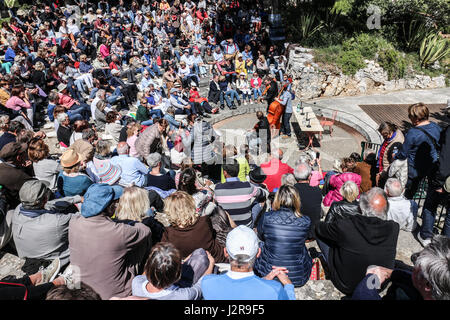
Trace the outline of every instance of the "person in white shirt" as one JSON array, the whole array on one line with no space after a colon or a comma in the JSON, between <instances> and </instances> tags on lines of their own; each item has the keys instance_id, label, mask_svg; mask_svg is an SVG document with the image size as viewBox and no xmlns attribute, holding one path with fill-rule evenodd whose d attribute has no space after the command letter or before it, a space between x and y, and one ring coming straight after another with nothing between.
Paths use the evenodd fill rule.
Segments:
<instances>
[{"instance_id":1,"label":"person in white shirt","mask_svg":"<svg viewBox=\"0 0 450 320\"><path fill-rule=\"evenodd\" d=\"M199 81L198 76L194 74L192 74L190 69L188 68L186 63L184 61L180 61L180 66L178 70L178 74L180 77L182 81L183 85L183 87L188 87L190 82L190 81L194 81L197 85L198 87Z\"/></svg>"},{"instance_id":2,"label":"person in white shirt","mask_svg":"<svg viewBox=\"0 0 450 320\"><path fill-rule=\"evenodd\" d=\"M194 71L196 74L203 78L206 77L207 71L202 58L198 50L194 49L192 58Z\"/></svg>"},{"instance_id":3,"label":"person in white shirt","mask_svg":"<svg viewBox=\"0 0 450 320\"><path fill-rule=\"evenodd\" d=\"M237 89L239 89L242 93L242 100L244 101L244 105L247 105L247 100L248 100L250 104L251 98L251 91L249 82L246 78L245 79L246 75L243 71L242 73L241 71L240 76L236 83Z\"/></svg>"},{"instance_id":4,"label":"person in white shirt","mask_svg":"<svg viewBox=\"0 0 450 320\"><path fill-rule=\"evenodd\" d=\"M80 30L77 24L75 19L69 19L69 22L67 26L68 33L74 35L72 36L77 37L80 32Z\"/></svg>"},{"instance_id":5,"label":"person in white shirt","mask_svg":"<svg viewBox=\"0 0 450 320\"><path fill-rule=\"evenodd\" d=\"M223 64L225 60L224 61L224 56L219 46L217 46L214 51L213 56L216 62L216 63Z\"/></svg>"},{"instance_id":6,"label":"person in white shirt","mask_svg":"<svg viewBox=\"0 0 450 320\"><path fill-rule=\"evenodd\" d=\"M96 96L94 100L92 101L90 106L92 119L95 120L95 111L97 107L97 103L101 100L105 100L106 98L106 91L102 89L100 89L96 92ZM113 110L108 106L106 108L105 106L104 112L106 113Z\"/></svg>"},{"instance_id":7,"label":"person in white shirt","mask_svg":"<svg viewBox=\"0 0 450 320\"><path fill-rule=\"evenodd\" d=\"M189 54L189 50L187 49L185 49L184 52L185 53L181 56L180 61L185 62L188 68L192 71L194 65L193 56Z\"/></svg>"},{"instance_id":8,"label":"person in white shirt","mask_svg":"<svg viewBox=\"0 0 450 320\"><path fill-rule=\"evenodd\" d=\"M389 178L385 184L384 190L387 194L389 205L389 210L387 214L387 220L392 220L398 223L401 229L405 231L412 232L416 228L417 224L416 220L418 211L418 207L415 201L406 199L403 195L404 190L399 180L395 178Z\"/></svg>"}]
</instances>

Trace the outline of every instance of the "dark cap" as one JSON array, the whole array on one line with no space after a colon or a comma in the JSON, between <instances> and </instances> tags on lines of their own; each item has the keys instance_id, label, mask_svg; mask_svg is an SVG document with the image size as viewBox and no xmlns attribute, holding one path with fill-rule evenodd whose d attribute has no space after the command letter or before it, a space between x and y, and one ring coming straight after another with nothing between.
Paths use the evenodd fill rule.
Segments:
<instances>
[{"instance_id":1,"label":"dark cap","mask_svg":"<svg viewBox=\"0 0 450 320\"><path fill-rule=\"evenodd\" d=\"M249 177L252 182L259 183L263 183L267 177L263 170L258 166L249 172Z\"/></svg>"}]
</instances>

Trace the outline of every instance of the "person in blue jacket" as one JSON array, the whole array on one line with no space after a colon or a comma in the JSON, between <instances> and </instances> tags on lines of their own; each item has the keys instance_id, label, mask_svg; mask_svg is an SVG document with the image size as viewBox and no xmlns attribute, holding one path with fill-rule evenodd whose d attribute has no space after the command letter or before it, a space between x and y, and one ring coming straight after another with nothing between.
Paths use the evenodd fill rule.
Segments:
<instances>
[{"instance_id":1,"label":"person in blue jacket","mask_svg":"<svg viewBox=\"0 0 450 320\"><path fill-rule=\"evenodd\" d=\"M405 141L393 159L408 160L408 178L406 186L405 197L408 199L413 199L421 180L426 177L430 177L437 167L438 159L438 145L441 132L441 128L435 122L429 121L429 109L422 103L412 104L408 109L408 116L413 126L408 131L405 137Z\"/></svg>"},{"instance_id":2,"label":"person in blue jacket","mask_svg":"<svg viewBox=\"0 0 450 320\"><path fill-rule=\"evenodd\" d=\"M309 217L300 213L300 197L297 191L294 187L287 185L282 185L277 192L272 206L272 210L264 214L260 220L257 227L258 235L263 242L261 245L262 251L261 256L255 261L255 273L260 276L264 276L271 272L273 265L284 267L289 271L289 277L293 284L298 287L303 286L309 279L312 266L312 259L309 254L305 245L311 226L311 221Z\"/></svg>"}]
</instances>

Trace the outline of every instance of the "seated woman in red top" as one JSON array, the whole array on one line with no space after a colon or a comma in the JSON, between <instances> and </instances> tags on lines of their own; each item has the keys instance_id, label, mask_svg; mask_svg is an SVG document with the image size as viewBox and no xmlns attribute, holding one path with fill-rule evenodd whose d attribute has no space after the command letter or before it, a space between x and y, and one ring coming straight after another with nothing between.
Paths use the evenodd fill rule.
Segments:
<instances>
[{"instance_id":1,"label":"seated woman in red top","mask_svg":"<svg viewBox=\"0 0 450 320\"><path fill-rule=\"evenodd\" d=\"M208 114L212 113L213 114L218 113L219 109L220 108L212 108L208 101L209 100L205 97L201 97L199 92L198 90L198 86L194 83L193 83L189 92L189 102L195 103L195 109L197 110L201 110L207 113ZM207 118L210 116L206 116Z\"/></svg>"}]
</instances>

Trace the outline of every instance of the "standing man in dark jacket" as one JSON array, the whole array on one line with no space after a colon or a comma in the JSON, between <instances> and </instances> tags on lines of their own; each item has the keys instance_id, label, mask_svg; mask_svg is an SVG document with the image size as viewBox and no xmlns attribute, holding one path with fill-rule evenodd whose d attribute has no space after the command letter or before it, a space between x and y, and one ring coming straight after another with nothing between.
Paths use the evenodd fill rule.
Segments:
<instances>
[{"instance_id":1,"label":"standing man in dark jacket","mask_svg":"<svg viewBox=\"0 0 450 320\"><path fill-rule=\"evenodd\" d=\"M261 153L266 153L264 152L270 153L271 151L271 132L269 123L267 117L260 111L259 110L256 114L258 121L255 125L253 129L255 130L256 134L256 136L259 140L257 148L258 148L258 152L261 145L264 145L264 140L266 140L266 150L261 150Z\"/></svg>"},{"instance_id":2,"label":"standing man in dark jacket","mask_svg":"<svg viewBox=\"0 0 450 320\"><path fill-rule=\"evenodd\" d=\"M424 205L422 216L422 224L418 238L422 245L425 246L429 244L433 235L433 228L435 221L436 212L438 205L444 201L449 196L449 192L444 189L446 179L450 176L450 125L442 132L439 144L441 148L439 155L439 164L431 182L429 182L429 187ZM442 235L450 237L450 216L447 208L447 215L445 219ZM447 116L450 116L450 109L446 109Z\"/></svg>"},{"instance_id":3,"label":"standing man in dark jacket","mask_svg":"<svg viewBox=\"0 0 450 320\"><path fill-rule=\"evenodd\" d=\"M381 188L373 188L360 197L360 206L362 214L350 216L346 219L340 219L332 223L319 222L316 226L316 239L329 269L332 282L344 294L351 295L358 284L365 277L367 267L371 265L377 265L392 269L394 268L399 227L398 223L391 221L387 221L388 203L387 196Z\"/></svg>"},{"instance_id":4,"label":"standing man in dark jacket","mask_svg":"<svg viewBox=\"0 0 450 320\"><path fill-rule=\"evenodd\" d=\"M321 211L322 193L320 187L313 187L309 185L312 170L310 166L306 163L301 163L296 166L294 171L294 175L298 183L294 185L299 193L301 201L301 213L309 217L311 221L311 227L309 232L308 239L313 239L314 237L315 225L320 221L321 215Z\"/></svg>"},{"instance_id":5,"label":"standing man in dark jacket","mask_svg":"<svg viewBox=\"0 0 450 320\"><path fill-rule=\"evenodd\" d=\"M270 105L275 99L277 97L278 93L278 87L276 81L275 76L269 76L265 81L266 86L270 86L268 90L264 99L267 101L267 112L268 112Z\"/></svg>"}]
</instances>

